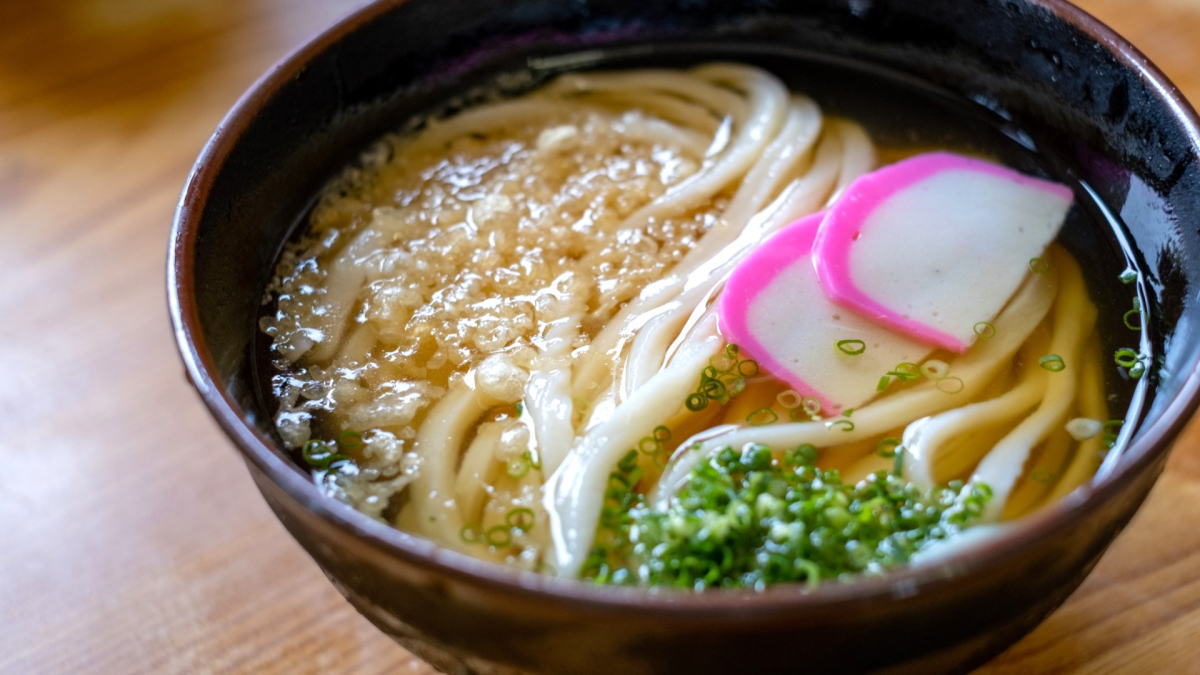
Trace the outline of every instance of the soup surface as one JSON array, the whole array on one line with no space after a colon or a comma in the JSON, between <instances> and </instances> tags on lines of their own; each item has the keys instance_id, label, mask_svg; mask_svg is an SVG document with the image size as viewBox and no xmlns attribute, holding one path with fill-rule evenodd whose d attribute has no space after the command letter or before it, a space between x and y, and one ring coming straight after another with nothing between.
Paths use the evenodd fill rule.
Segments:
<instances>
[{"instance_id":1,"label":"soup surface","mask_svg":"<svg viewBox=\"0 0 1200 675\"><path fill-rule=\"evenodd\" d=\"M866 367L889 344L898 349L913 342L837 306L786 299L768 313L819 323L844 339L801 345L804 365L869 370L870 390L844 406L801 384L759 343L752 350L730 338L726 287L778 233L859 189L858 177L908 156L940 147L989 156L987 143L953 142L955 133L925 131L928 119L860 123L834 114L766 70L732 62L683 69L648 69L564 75L523 96L484 104L382 140L326 189L301 236L281 256L260 327L270 343L276 428L326 492L369 515L475 556L528 569L598 581L705 588L847 578L926 558L983 536L1089 481L1116 438L1127 393L1109 383L1138 378L1147 361L1136 336L1143 323L1135 302L1122 317L1130 346L1108 358L1097 334L1096 309L1075 258L1059 243L1016 261L1019 270L998 311L980 317L964 351L924 344L909 358ZM902 274L920 265L884 259Z\"/></svg>"}]
</instances>

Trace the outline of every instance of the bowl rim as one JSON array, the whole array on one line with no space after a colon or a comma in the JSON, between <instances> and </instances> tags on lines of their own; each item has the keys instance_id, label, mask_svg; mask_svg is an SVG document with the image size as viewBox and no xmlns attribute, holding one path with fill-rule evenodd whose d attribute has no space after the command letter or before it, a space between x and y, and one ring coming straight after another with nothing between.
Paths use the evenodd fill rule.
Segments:
<instances>
[{"instance_id":1,"label":"bowl rim","mask_svg":"<svg viewBox=\"0 0 1200 675\"><path fill-rule=\"evenodd\" d=\"M280 59L241 95L210 136L191 170L175 210L167 254L167 300L174 338L188 378L214 419L247 460L291 497L329 526L349 536L375 554L392 558L479 590L600 614L620 613L626 619L668 617L677 622L729 621L753 616L755 620L802 611L816 616L846 609L847 605L890 597L899 601L944 591L960 580L1012 562L1032 543L1069 528L1116 493L1162 456L1200 403L1200 360L1190 365L1181 388L1152 423L1141 429L1112 473L1061 498L1058 503L1025 518L994 536L933 562L846 584L825 584L811 590L799 584L785 584L758 591L746 589L711 589L698 593L689 590L612 587L511 569L461 554L379 522L321 494L314 483L273 451L273 441L243 420L240 407L217 381L215 360L203 336L195 294L195 245L208 195L226 160L261 108L309 62L348 35L408 0L381 0L356 9ZM1173 83L1137 49L1096 18L1065 0L1025 0L1029 5L1047 10L1092 39L1119 63L1137 74L1172 111L1172 119L1184 129L1193 147L1192 154L1200 154L1200 118Z\"/></svg>"}]
</instances>

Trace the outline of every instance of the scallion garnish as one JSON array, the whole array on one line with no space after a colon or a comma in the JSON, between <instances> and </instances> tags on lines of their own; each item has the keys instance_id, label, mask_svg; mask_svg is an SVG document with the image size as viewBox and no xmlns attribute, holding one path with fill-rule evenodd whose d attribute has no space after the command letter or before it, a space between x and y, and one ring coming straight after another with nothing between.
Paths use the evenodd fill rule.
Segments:
<instances>
[{"instance_id":1,"label":"scallion garnish","mask_svg":"<svg viewBox=\"0 0 1200 675\"><path fill-rule=\"evenodd\" d=\"M1106 447L1111 449L1115 445L1121 428L1126 420L1120 419L1111 419L1103 423L1102 427L1103 433L1103 441Z\"/></svg>"},{"instance_id":2,"label":"scallion garnish","mask_svg":"<svg viewBox=\"0 0 1200 675\"><path fill-rule=\"evenodd\" d=\"M939 379L935 382L935 386L938 390L948 394L953 394L961 392L964 389L965 385L962 379L955 376L946 376Z\"/></svg>"},{"instance_id":3,"label":"scallion garnish","mask_svg":"<svg viewBox=\"0 0 1200 675\"><path fill-rule=\"evenodd\" d=\"M1129 368L1137 364L1140 358L1139 352L1129 348L1119 348L1114 353L1114 361L1119 367Z\"/></svg>"},{"instance_id":4,"label":"scallion garnish","mask_svg":"<svg viewBox=\"0 0 1200 675\"><path fill-rule=\"evenodd\" d=\"M708 406L709 402L714 401L722 405L745 389L746 378L757 376L759 371L758 363L750 359L737 359L741 349L731 344L726 346L722 354L710 361L709 365L704 368L696 391L686 397L684 404L687 409L694 412L702 410Z\"/></svg>"},{"instance_id":5,"label":"scallion garnish","mask_svg":"<svg viewBox=\"0 0 1200 675\"><path fill-rule=\"evenodd\" d=\"M1129 348L1120 348L1114 352L1114 361L1118 367L1126 368L1129 376L1134 379L1138 379L1144 375L1147 367L1146 362L1149 357Z\"/></svg>"},{"instance_id":6,"label":"scallion garnish","mask_svg":"<svg viewBox=\"0 0 1200 675\"><path fill-rule=\"evenodd\" d=\"M762 407L748 414L745 421L752 426L759 426L773 423L778 421L778 415L771 407Z\"/></svg>"},{"instance_id":7,"label":"scallion garnish","mask_svg":"<svg viewBox=\"0 0 1200 675\"><path fill-rule=\"evenodd\" d=\"M920 365L920 373L930 380L936 381L948 376L951 367L944 361L937 359L929 359Z\"/></svg>"},{"instance_id":8,"label":"scallion garnish","mask_svg":"<svg viewBox=\"0 0 1200 675\"><path fill-rule=\"evenodd\" d=\"M793 389L789 389L779 393L776 397L776 402L785 409L799 408L803 403L803 397Z\"/></svg>"},{"instance_id":9,"label":"scallion garnish","mask_svg":"<svg viewBox=\"0 0 1200 675\"><path fill-rule=\"evenodd\" d=\"M815 418L819 415L822 409L822 403L814 397L807 397L803 399L802 407L803 411L811 417Z\"/></svg>"},{"instance_id":10,"label":"scallion garnish","mask_svg":"<svg viewBox=\"0 0 1200 675\"><path fill-rule=\"evenodd\" d=\"M349 456L336 452L331 444L321 440L309 440L301 449L301 457L311 468L319 470L336 470L345 463L349 461Z\"/></svg>"},{"instance_id":11,"label":"scallion garnish","mask_svg":"<svg viewBox=\"0 0 1200 675\"><path fill-rule=\"evenodd\" d=\"M891 438L884 438L876 445L876 454L881 457L886 458L894 458L901 443L901 439Z\"/></svg>"},{"instance_id":12,"label":"scallion garnish","mask_svg":"<svg viewBox=\"0 0 1200 675\"><path fill-rule=\"evenodd\" d=\"M1062 372L1066 367L1064 360L1058 354L1049 354L1039 358L1039 365L1044 369L1051 372Z\"/></svg>"},{"instance_id":13,"label":"scallion garnish","mask_svg":"<svg viewBox=\"0 0 1200 675\"><path fill-rule=\"evenodd\" d=\"M505 520L509 527L525 532L531 529L536 521L535 513L530 509L526 507L518 507L510 510L506 515Z\"/></svg>"},{"instance_id":14,"label":"scallion garnish","mask_svg":"<svg viewBox=\"0 0 1200 675\"><path fill-rule=\"evenodd\" d=\"M920 375L920 368L917 364L909 362L900 362L894 369L887 372L880 379L877 385L877 391L882 392L886 390L891 385L893 381L909 381L917 379Z\"/></svg>"},{"instance_id":15,"label":"scallion garnish","mask_svg":"<svg viewBox=\"0 0 1200 675\"><path fill-rule=\"evenodd\" d=\"M1030 271L1036 274L1043 274L1049 271L1050 266L1048 261L1042 257L1036 257L1029 260L1028 266Z\"/></svg>"},{"instance_id":16,"label":"scallion garnish","mask_svg":"<svg viewBox=\"0 0 1200 675\"><path fill-rule=\"evenodd\" d=\"M842 418L832 421L826 422L826 427L830 429L839 429L845 432L850 432L854 430L856 425L850 419Z\"/></svg>"},{"instance_id":17,"label":"scallion garnish","mask_svg":"<svg viewBox=\"0 0 1200 675\"><path fill-rule=\"evenodd\" d=\"M1138 277L1138 273L1133 269L1125 269L1119 276L1119 280L1124 284L1131 284L1137 281Z\"/></svg>"},{"instance_id":18,"label":"scallion garnish","mask_svg":"<svg viewBox=\"0 0 1200 675\"><path fill-rule=\"evenodd\" d=\"M950 537L977 522L992 493L983 483L924 490L885 472L879 472L852 486L843 483L837 471L825 471L815 466L818 450L807 443L776 456L767 446L751 444L740 450L726 447L694 469L687 483L665 509L652 508L638 492L609 490L593 546L583 566L582 578L605 584L647 584L691 589L748 587L760 589L770 584L790 582L815 583L862 573L876 574L905 563L929 543ZM637 482L630 475L623 483Z\"/></svg>"},{"instance_id":19,"label":"scallion garnish","mask_svg":"<svg viewBox=\"0 0 1200 675\"><path fill-rule=\"evenodd\" d=\"M531 468L539 470L543 467L539 458L534 456L532 452L527 450L521 454L522 459L528 463Z\"/></svg>"},{"instance_id":20,"label":"scallion garnish","mask_svg":"<svg viewBox=\"0 0 1200 675\"><path fill-rule=\"evenodd\" d=\"M512 542L512 537L511 528L507 525L497 525L488 529L483 537L489 545L499 548L509 546Z\"/></svg>"},{"instance_id":21,"label":"scallion garnish","mask_svg":"<svg viewBox=\"0 0 1200 675\"><path fill-rule=\"evenodd\" d=\"M837 350L846 355L859 355L865 352L866 348L866 343L860 339L843 339L837 341L835 344Z\"/></svg>"},{"instance_id":22,"label":"scallion garnish","mask_svg":"<svg viewBox=\"0 0 1200 675\"><path fill-rule=\"evenodd\" d=\"M975 334L982 339L989 339L995 336L996 332L995 326L991 322L985 321L975 323L973 329Z\"/></svg>"}]
</instances>

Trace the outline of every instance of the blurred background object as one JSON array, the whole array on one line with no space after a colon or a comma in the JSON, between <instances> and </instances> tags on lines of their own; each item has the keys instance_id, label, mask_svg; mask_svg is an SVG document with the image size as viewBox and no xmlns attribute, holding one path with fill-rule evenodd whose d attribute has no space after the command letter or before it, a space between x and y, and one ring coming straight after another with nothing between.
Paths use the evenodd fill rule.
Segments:
<instances>
[{"instance_id":1,"label":"blurred background object","mask_svg":"<svg viewBox=\"0 0 1200 675\"><path fill-rule=\"evenodd\" d=\"M354 8L363 0L0 0L0 279L0 580L0 673L169 672L431 672L354 613L271 517L241 465L186 383L170 337L162 286L165 249L172 210L191 164L224 112L271 63ZM1038 629L982 672L1180 672L1195 669L1200 655L1200 527L1200 427L1192 424L1146 505L1082 588ZM1193 100L1200 100L1200 0L1089 0L1079 3L1142 48Z\"/></svg>"}]
</instances>

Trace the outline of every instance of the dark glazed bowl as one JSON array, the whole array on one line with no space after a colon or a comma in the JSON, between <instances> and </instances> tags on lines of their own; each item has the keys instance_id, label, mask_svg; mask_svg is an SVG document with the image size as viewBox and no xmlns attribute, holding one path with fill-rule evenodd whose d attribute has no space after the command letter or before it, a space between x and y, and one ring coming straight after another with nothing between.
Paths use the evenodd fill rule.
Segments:
<instances>
[{"instance_id":1,"label":"dark glazed bowl","mask_svg":"<svg viewBox=\"0 0 1200 675\"><path fill-rule=\"evenodd\" d=\"M1074 590L1143 500L1163 466L1169 444L1198 404L1197 283L1200 279L1200 184L1197 117L1172 85L1132 47L1083 12L1060 0L741 0L525 0L390 0L362 9L283 60L239 101L202 152L179 204L170 249L168 289L176 336L189 375L216 420L238 447L265 498L289 530L357 609L408 648L449 672L606 672L946 671L979 664L1023 635ZM1052 170L1095 194L1120 220L1145 278L1159 360L1146 408L1115 471L1019 524L1001 538L942 562L859 583L825 586L810 594L794 586L762 592L655 593L600 588L509 571L461 556L377 523L320 495L307 476L272 439L271 414L254 395L252 345L261 295L278 251L322 184L367 143L415 113L502 72L562 68L587 63L590 49L640 53L651 63L658 52L773 54L887 70L937 88L1013 128L1012 137L1061 163Z\"/></svg>"}]
</instances>

